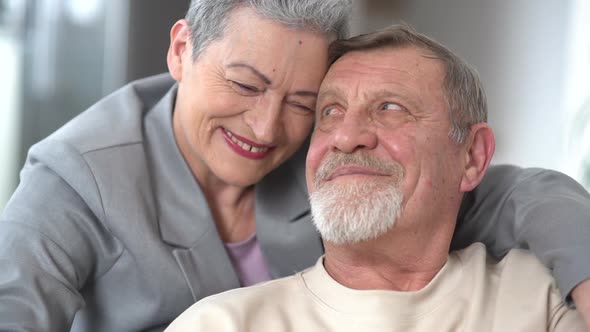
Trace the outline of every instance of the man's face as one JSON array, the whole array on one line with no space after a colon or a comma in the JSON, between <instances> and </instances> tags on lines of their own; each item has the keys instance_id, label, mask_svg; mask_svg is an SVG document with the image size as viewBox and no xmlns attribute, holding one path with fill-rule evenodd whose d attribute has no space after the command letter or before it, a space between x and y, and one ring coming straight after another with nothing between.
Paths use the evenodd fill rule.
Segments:
<instances>
[{"instance_id":1,"label":"man's face","mask_svg":"<svg viewBox=\"0 0 590 332\"><path fill-rule=\"evenodd\" d=\"M254 184L292 155L300 146L309 134L313 123L317 92L327 68L327 47L330 41L324 35L290 29L260 16L248 8L240 8L231 13L228 28L221 39L211 42L194 63L192 57L192 45L188 35L183 36L182 31L176 35L187 43L180 51L178 71L171 70L179 86L174 116L175 134L182 153L197 176L207 177L211 176L225 183L237 186L248 186Z\"/></svg>"},{"instance_id":2,"label":"man's face","mask_svg":"<svg viewBox=\"0 0 590 332\"><path fill-rule=\"evenodd\" d=\"M402 228L429 227L427 220L436 221L438 216L457 206L464 159L464 149L449 139L450 122L442 86L444 71L442 64L436 59L426 57L425 51L412 47L402 47L347 53L331 67L321 86L317 108L316 125L307 159L307 182L311 195L312 211L321 233L337 235L323 239L337 243L354 242L375 238L395 226Z\"/></svg>"}]
</instances>

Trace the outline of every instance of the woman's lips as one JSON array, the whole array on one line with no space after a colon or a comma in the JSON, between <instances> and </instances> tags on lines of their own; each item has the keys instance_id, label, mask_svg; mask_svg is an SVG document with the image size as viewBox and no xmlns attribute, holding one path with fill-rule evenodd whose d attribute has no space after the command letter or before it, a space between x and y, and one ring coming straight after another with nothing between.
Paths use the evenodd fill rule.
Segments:
<instances>
[{"instance_id":1,"label":"woman's lips","mask_svg":"<svg viewBox=\"0 0 590 332\"><path fill-rule=\"evenodd\" d=\"M221 128L223 136L226 142L234 152L246 158L253 159L263 159L276 147L274 146L258 144L238 135L235 134L224 128Z\"/></svg>"}]
</instances>

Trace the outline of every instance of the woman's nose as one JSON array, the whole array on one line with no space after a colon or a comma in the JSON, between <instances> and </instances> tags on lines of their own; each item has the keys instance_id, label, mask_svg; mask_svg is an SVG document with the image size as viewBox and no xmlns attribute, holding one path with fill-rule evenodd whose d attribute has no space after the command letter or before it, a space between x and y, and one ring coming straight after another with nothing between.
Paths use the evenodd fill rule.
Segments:
<instances>
[{"instance_id":1,"label":"woman's nose","mask_svg":"<svg viewBox=\"0 0 590 332\"><path fill-rule=\"evenodd\" d=\"M282 135L283 127L281 116L282 104L283 104L281 99L264 98L252 106L253 108L245 112L244 117L246 123L252 131L258 143L267 144L271 145L276 143L277 139Z\"/></svg>"}]
</instances>

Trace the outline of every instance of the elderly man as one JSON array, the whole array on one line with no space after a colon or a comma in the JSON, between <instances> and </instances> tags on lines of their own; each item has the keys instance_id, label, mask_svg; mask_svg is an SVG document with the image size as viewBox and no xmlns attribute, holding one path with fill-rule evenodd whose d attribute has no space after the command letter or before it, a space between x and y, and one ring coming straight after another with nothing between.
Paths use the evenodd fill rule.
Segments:
<instances>
[{"instance_id":1,"label":"elderly man","mask_svg":"<svg viewBox=\"0 0 590 332\"><path fill-rule=\"evenodd\" d=\"M578 313L565 305L548 271L527 252L512 250L499 262L488 257L482 244L475 244L463 250L449 252L463 194L475 188L483 178L494 151L494 136L486 121L487 113L485 96L476 72L445 47L404 27L396 26L385 30L335 43L331 48L333 64L321 87L317 106L316 125L307 159L307 179L314 222L324 240L325 254L314 267L296 275L250 288L238 289L205 299L189 309L169 327L169 331L553 331L583 331L583 323Z\"/></svg>"}]
</instances>

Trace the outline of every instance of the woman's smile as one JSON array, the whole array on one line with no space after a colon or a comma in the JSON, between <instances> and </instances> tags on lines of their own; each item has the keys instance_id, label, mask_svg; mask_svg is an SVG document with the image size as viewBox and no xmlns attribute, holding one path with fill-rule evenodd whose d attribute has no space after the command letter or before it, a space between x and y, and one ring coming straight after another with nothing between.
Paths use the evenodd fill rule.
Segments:
<instances>
[{"instance_id":1,"label":"woman's smile","mask_svg":"<svg viewBox=\"0 0 590 332\"><path fill-rule=\"evenodd\" d=\"M270 145L258 144L238 135L235 134L225 128L221 128L222 133L226 142L233 151L244 157L251 159L263 159L273 151L276 146Z\"/></svg>"}]
</instances>

